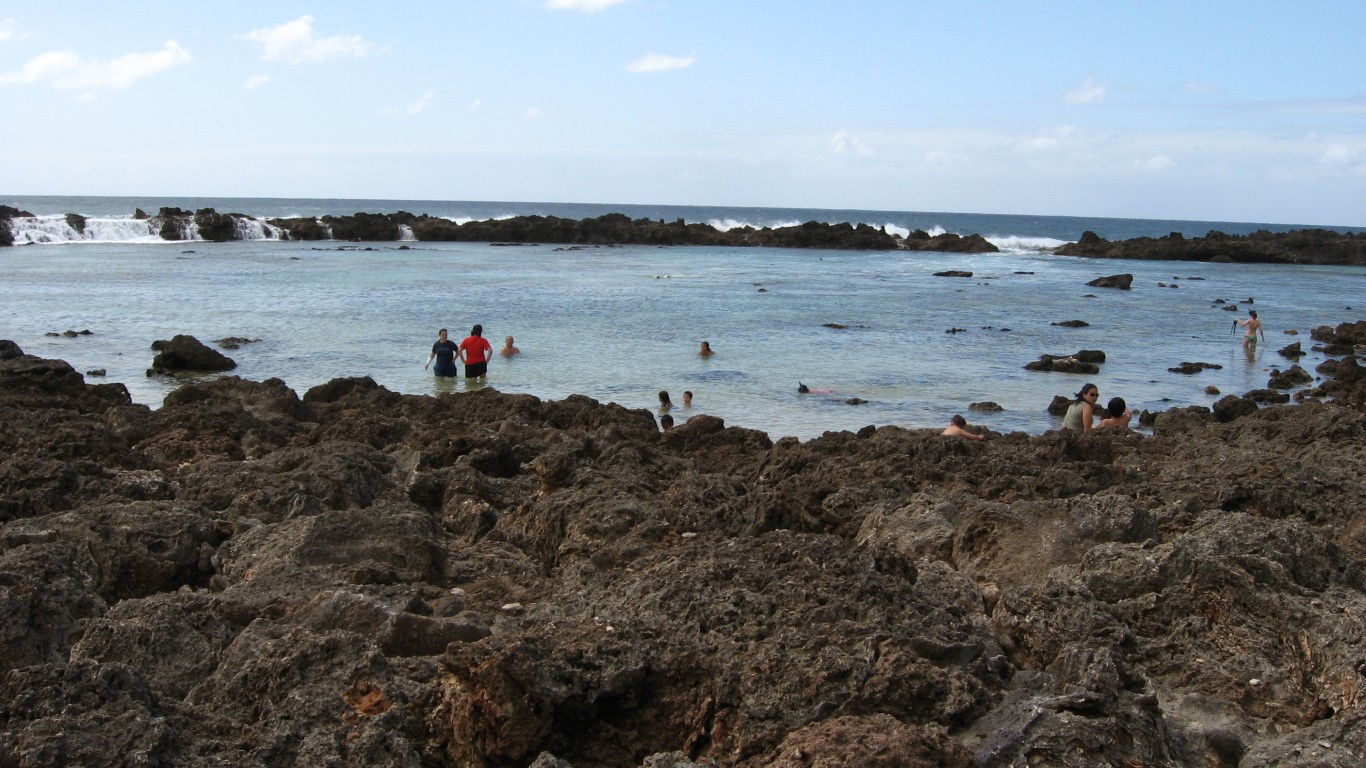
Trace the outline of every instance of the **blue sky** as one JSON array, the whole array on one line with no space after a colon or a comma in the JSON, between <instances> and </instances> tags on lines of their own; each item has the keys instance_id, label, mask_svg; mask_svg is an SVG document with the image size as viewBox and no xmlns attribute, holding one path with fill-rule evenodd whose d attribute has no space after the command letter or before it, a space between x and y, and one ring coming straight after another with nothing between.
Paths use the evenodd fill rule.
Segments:
<instances>
[{"instance_id":1,"label":"blue sky","mask_svg":"<svg viewBox=\"0 0 1366 768\"><path fill-rule=\"evenodd\" d=\"M928 3L906 1L760 3L744 0L490 0L432 2L26 3L0 1L0 195L242 196L535 201L835 208L1192 219L1363 226L1366 218L1366 2Z\"/></svg>"}]
</instances>

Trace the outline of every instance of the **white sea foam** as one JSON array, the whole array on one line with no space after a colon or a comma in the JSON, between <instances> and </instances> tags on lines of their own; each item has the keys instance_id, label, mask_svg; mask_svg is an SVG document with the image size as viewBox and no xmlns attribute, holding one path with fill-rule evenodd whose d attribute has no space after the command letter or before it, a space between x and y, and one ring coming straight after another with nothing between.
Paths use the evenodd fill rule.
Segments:
<instances>
[{"instance_id":1,"label":"white sea foam","mask_svg":"<svg viewBox=\"0 0 1366 768\"><path fill-rule=\"evenodd\" d=\"M1051 251L1070 242L1063 240L1041 237L1001 236L984 236L987 240L1003 252L1010 253L1023 253L1028 252Z\"/></svg>"},{"instance_id":2,"label":"white sea foam","mask_svg":"<svg viewBox=\"0 0 1366 768\"><path fill-rule=\"evenodd\" d=\"M243 218L235 218L236 235L239 240L279 240L278 230L259 220Z\"/></svg>"},{"instance_id":3,"label":"white sea foam","mask_svg":"<svg viewBox=\"0 0 1366 768\"><path fill-rule=\"evenodd\" d=\"M777 229L787 227L799 226L804 222L796 221L786 221L763 224L756 224L752 222L733 219L712 219L707 222L708 224L719 231L724 232L734 229L749 227L756 229L762 229L766 227L772 229Z\"/></svg>"},{"instance_id":4,"label":"white sea foam","mask_svg":"<svg viewBox=\"0 0 1366 768\"><path fill-rule=\"evenodd\" d=\"M86 218L83 232L79 232L68 223L67 216L14 217L9 223L15 245L117 242L161 242L158 227L149 220L140 220L128 218Z\"/></svg>"},{"instance_id":5,"label":"white sea foam","mask_svg":"<svg viewBox=\"0 0 1366 768\"><path fill-rule=\"evenodd\" d=\"M399 236L398 240L404 242L413 242L417 240L412 229L407 225L403 224L399 224Z\"/></svg>"},{"instance_id":6,"label":"white sea foam","mask_svg":"<svg viewBox=\"0 0 1366 768\"><path fill-rule=\"evenodd\" d=\"M882 227L888 234L896 237L905 238L910 234L911 230L891 223L886 223Z\"/></svg>"}]
</instances>

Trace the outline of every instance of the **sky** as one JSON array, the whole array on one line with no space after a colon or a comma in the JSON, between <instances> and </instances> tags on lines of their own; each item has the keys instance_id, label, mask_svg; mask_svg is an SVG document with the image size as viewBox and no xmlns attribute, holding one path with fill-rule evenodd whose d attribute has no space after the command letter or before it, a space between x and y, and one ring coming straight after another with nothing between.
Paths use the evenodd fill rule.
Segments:
<instances>
[{"instance_id":1,"label":"sky","mask_svg":"<svg viewBox=\"0 0 1366 768\"><path fill-rule=\"evenodd\" d=\"M1366 226L1366 3L1354 0L1297 3L1213 0L1145 3L754 0L457 0L398 2L21 2L0 2L0 195L83 195L365 198L785 207L1117 217Z\"/></svg>"}]
</instances>

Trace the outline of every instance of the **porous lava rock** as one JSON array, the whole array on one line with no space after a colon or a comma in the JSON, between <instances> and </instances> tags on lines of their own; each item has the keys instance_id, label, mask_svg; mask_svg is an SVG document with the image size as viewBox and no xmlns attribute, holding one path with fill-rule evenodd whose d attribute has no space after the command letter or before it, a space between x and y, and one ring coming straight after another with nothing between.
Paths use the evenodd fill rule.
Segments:
<instances>
[{"instance_id":1,"label":"porous lava rock","mask_svg":"<svg viewBox=\"0 0 1366 768\"><path fill-rule=\"evenodd\" d=\"M704 413L661 435L651 413L574 396L557 402L485 389L433 397L397 394L364 377L335 380L298 395L279 382L227 377L180 386L158 410L132 404L118 385L89 385L68 365L0 348L0 765L372 765L573 768L871 766L1357 766L1366 758L1360 621L1366 614L1366 382L1352 357L1341 362L1326 401L1263 408L1244 397L1156 415L1152 437L1121 429L996 435L974 442L893 426L776 440Z\"/></svg>"}]
</instances>

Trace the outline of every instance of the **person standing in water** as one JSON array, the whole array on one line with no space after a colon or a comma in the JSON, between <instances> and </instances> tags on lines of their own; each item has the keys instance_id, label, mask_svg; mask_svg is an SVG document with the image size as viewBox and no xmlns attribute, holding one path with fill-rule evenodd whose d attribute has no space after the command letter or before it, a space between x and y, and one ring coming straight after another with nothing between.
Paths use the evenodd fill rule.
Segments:
<instances>
[{"instance_id":1,"label":"person standing in water","mask_svg":"<svg viewBox=\"0 0 1366 768\"><path fill-rule=\"evenodd\" d=\"M709 341L702 341L698 354L698 356L705 357L713 356L715 353L710 346Z\"/></svg>"},{"instance_id":2,"label":"person standing in water","mask_svg":"<svg viewBox=\"0 0 1366 768\"><path fill-rule=\"evenodd\" d=\"M1257 337L1260 332L1262 342L1265 338L1262 322L1258 319L1258 314L1256 310L1249 310L1249 318L1236 321L1238 327L1246 328L1243 343L1244 348L1257 345Z\"/></svg>"},{"instance_id":3,"label":"person standing in water","mask_svg":"<svg viewBox=\"0 0 1366 768\"><path fill-rule=\"evenodd\" d=\"M437 377L455 377L457 373L457 368L454 361L458 351L458 346L448 338L448 330L442 327L439 331L439 339L433 346L424 368L429 368L434 358L436 362L434 372Z\"/></svg>"},{"instance_id":4,"label":"person standing in water","mask_svg":"<svg viewBox=\"0 0 1366 768\"><path fill-rule=\"evenodd\" d=\"M465 365L465 377L468 379L486 376L487 362L492 351L491 345L482 336L482 324L476 324L472 327L471 334L462 341L459 346L459 353L460 359Z\"/></svg>"},{"instance_id":5,"label":"person standing in water","mask_svg":"<svg viewBox=\"0 0 1366 768\"><path fill-rule=\"evenodd\" d=\"M506 336L504 347L500 348L499 353L501 356L508 357L516 355L520 353L520 349L514 345L514 336Z\"/></svg>"}]
</instances>

